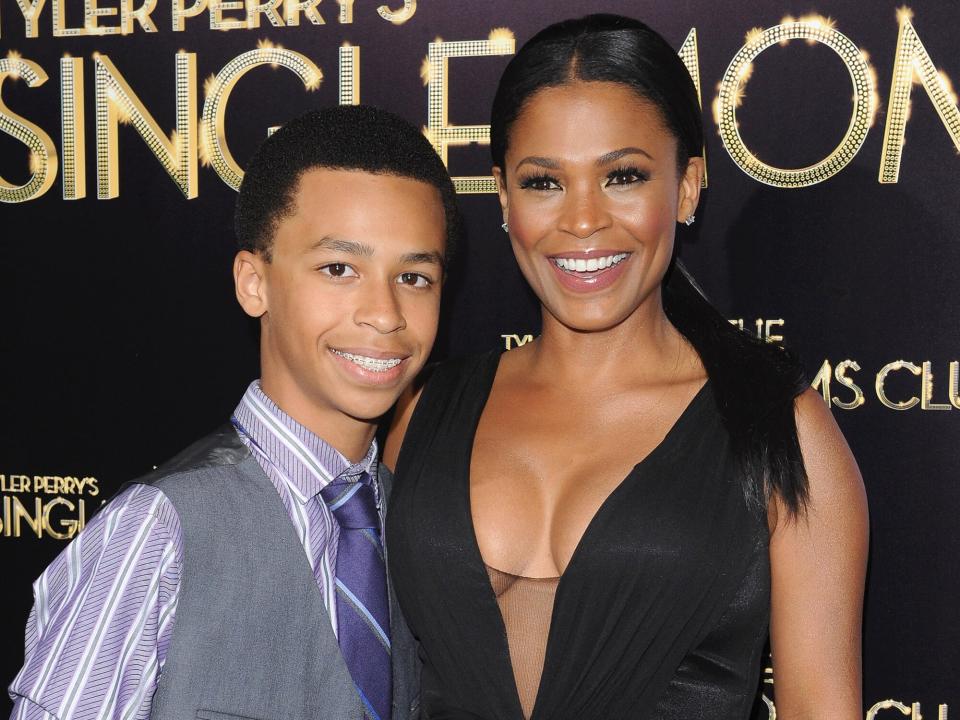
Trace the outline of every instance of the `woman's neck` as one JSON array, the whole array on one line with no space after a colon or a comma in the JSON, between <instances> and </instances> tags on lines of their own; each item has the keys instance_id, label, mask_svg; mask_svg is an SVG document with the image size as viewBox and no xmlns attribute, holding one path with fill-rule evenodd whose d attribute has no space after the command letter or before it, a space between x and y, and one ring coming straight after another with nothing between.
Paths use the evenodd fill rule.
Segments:
<instances>
[{"instance_id":1,"label":"woman's neck","mask_svg":"<svg viewBox=\"0 0 960 720\"><path fill-rule=\"evenodd\" d=\"M677 379L690 374L703 374L695 352L668 320L657 297L655 302L640 307L625 320L605 330L585 332L568 327L544 309L542 313L542 333L531 349L528 370L532 375L550 383L573 383L572 387L620 386L637 383L657 383Z\"/></svg>"}]
</instances>

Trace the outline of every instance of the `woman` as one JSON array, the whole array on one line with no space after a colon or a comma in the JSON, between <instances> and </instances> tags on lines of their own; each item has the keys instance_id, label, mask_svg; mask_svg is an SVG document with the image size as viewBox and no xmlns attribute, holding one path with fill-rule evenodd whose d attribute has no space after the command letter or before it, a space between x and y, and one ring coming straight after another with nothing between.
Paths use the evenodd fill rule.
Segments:
<instances>
[{"instance_id":1,"label":"woman","mask_svg":"<svg viewBox=\"0 0 960 720\"><path fill-rule=\"evenodd\" d=\"M830 414L791 357L734 329L697 291L675 257L676 222L693 222L703 173L701 120L696 91L683 64L665 40L640 22L607 14L556 24L537 35L514 56L500 82L492 112L491 145L504 223L520 268L542 305L542 334L519 349L449 363L436 370L419 398L400 413L384 460L398 471L386 532L396 592L424 656L421 703L425 718L543 719L580 718L748 718L755 699L769 627L779 719L860 717L860 624L867 541L866 502L857 466Z\"/></svg>"}]
</instances>

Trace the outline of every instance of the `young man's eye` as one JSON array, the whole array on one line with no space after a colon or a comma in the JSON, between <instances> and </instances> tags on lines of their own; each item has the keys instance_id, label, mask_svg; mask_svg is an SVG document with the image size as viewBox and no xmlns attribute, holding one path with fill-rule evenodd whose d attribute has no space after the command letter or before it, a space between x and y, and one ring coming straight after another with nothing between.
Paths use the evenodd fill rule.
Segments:
<instances>
[{"instance_id":1,"label":"young man's eye","mask_svg":"<svg viewBox=\"0 0 960 720\"><path fill-rule=\"evenodd\" d=\"M560 189L559 183L556 178L546 175L536 175L527 177L520 179L520 188L541 191Z\"/></svg>"},{"instance_id":2,"label":"young man's eye","mask_svg":"<svg viewBox=\"0 0 960 720\"><path fill-rule=\"evenodd\" d=\"M420 273L410 272L406 272L399 275L397 281L400 284L418 288L426 288L433 284L432 279Z\"/></svg>"},{"instance_id":3,"label":"young man's eye","mask_svg":"<svg viewBox=\"0 0 960 720\"><path fill-rule=\"evenodd\" d=\"M356 271L349 265L342 263L331 263L318 268L321 273L334 278L353 277L357 276Z\"/></svg>"},{"instance_id":4,"label":"young man's eye","mask_svg":"<svg viewBox=\"0 0 960 720\"><path fill-rule=\"evenodd\" d=\"M628 185L649 180L649 177L646 173L634 167L628 167L615 169L607 175L607 185Z\"/></svg>"}]
</instances>

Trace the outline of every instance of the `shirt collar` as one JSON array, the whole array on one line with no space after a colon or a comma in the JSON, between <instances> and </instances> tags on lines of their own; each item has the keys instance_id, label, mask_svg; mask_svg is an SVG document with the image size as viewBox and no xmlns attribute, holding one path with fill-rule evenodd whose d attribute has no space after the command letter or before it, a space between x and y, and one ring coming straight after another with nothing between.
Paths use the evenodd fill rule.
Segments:
<instances>
[{"instance_id":1,"label":"shirt collar","mask_svg":"<svg viewBox=\"0 0 960 720\"><path fill-rule=\"evenodd\" d=\"M361 479L363 473L368 473L375 492L379 496L377 477L377 443L373 441L361 462L352 464L338 451L286 413L262 391L260 380L251 383L232 416L241 433L266 460L278 470L281 477L301 504L305 503L332 482L355 482Z\"/></svg>"}]
</instances>

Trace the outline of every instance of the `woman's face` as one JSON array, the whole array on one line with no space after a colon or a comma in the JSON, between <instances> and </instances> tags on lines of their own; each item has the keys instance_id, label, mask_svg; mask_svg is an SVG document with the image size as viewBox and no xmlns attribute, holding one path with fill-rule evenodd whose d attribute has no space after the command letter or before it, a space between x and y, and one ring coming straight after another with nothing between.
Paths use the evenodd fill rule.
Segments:
<instances>
[{"instance_id":1,"label":"woman's face","mask_svg":"<svg viewBox=\"0 0 960 720\"><path fill-rule=\"evenodd\" d=\"M682 176L677 169L677 141L665 127L656 107L626 86L608 82L575 82L564 86L543 89L532 97L511 128L504 168L493 168L515 255L524 275L548 313L570 329L593 332L616 326L645 307L645 314L662 312L659 289L673 252L675 225L695 211L702 174L702 158L692 158Z\"/></svg>"}]
</instances>

